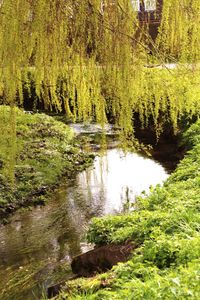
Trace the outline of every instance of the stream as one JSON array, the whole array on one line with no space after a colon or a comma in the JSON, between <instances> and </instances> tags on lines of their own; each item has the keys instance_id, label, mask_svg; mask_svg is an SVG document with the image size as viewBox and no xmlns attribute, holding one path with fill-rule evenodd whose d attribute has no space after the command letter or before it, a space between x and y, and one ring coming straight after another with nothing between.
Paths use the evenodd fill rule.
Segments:
<instances>
[{"instance_id":1,"label":"stream","mask_svg":"<svg viewBox=\"0 0 200 300\"><path fill-rule=\"evenodd\" d=\"M137 196L144 192L149 193L149 186L154 186L163 182L169 175L162 165L152 159L142 156L141 154L129 152L125 154L117 147L117 142L112 140L112 134L107 149L102 155L96 146L96 157L93 166L78 174L75 178L70 179L63 178L59 187L54 192L50 200L45 206L41 206L15 213L10 219L11 222L5 226L0 226L0 300L28 300L41 299L45 294L47 287L66 279L71 276L70 263L73 257L92 248L92 245L86 244L85 235L89 223L92 217L120 213L134 208L134 203ZM99 132L99 128L87 130L82 126L76 125L75 131L90 136L94 135ZM107 128L108 137L111 129Z\"/></svg>"}]
</instances>

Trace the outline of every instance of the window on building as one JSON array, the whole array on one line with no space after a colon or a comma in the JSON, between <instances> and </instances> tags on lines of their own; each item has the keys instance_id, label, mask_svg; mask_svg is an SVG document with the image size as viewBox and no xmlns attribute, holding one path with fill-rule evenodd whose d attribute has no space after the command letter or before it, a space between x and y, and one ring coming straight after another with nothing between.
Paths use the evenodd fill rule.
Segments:
<instances>
[{"instance_id":1,"label":"window on building","mask_svg":"<svg viewBox=\"0 0 200 300\"><path fill-rule=\"evenodd\" d=\"M140 11L140 0L131 0L132 6L134 11Z\"/></svg>"},{"instance_id":2,"label":"window on building","mask_svg":"<svg viewBox=\"0 0 200 300\"><path fill-rule=\"evenodd\" d=\"M144 0L145 11L155 11L156 9L156 0Z\"/></svg>"}]
</instances>

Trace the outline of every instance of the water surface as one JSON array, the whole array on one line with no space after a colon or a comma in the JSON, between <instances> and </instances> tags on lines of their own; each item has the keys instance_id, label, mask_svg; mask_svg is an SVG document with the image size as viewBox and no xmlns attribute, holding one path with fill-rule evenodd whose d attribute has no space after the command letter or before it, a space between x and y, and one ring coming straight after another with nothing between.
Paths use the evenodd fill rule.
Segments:
<instances>
[{"instance_id":1,"label":"water surface","mask_svg":"<svg viewBox=\"0 0 200 300\"><path fill-rule=\"evenodd\" d=\"M74 178L70 180L63 179L60 186L52 195L51 199L46 206L37 207L27 211L21 211L12 216L10 224L0 227L0 300L25 300L40 299L43 291L49 286L61 281L71 275L70 264L72 257L80 253L88 250L91 246L86 244L85 235L88 225L92 217L118 213L124 210L127 203L133 208L136 197L144 191L149 192L149 187L163 182L168 176L164 168L159 164L151 159L147 158L135 153L128 153L125 155L120 149L114 148L106 151L102 156L98 155L95 160L94 165Z\"/></svg>"},{"instance_id":2,"label":"water surface","mask_svg":"<svg viewBox=\"0 0 200 300\"><path fill-rule=\"evenodd\" d=\"M124 205L127 201L134 206L134 203L137 196L144 192L149 193L149 187L154 186L157 184L161 184L167 179L168 175L164 168L153 160L136 153L125 153L121 150L117 149L110 149L102 157L100 156L95 159L94 166L83 172L77 177L78 185L84 195L84 197L91 206L96 206L96 210L100 204L98 214L103 215L118 213L123 210Z\"/></svg>"}]
</instances>

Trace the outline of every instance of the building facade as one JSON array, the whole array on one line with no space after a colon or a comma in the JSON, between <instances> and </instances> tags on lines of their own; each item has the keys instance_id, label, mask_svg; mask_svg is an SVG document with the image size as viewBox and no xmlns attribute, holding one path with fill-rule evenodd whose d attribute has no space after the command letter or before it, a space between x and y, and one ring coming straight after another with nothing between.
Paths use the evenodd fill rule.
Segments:
<instances>
[{"instance_id":1,"label":"building facade","mask_svg":"<svg viewBox=\"0 0 200 300\"><path fill-rule=\"evenodd\" d=\"M138 12L138 16L141 26L148 24L149 28L149 31L152 38L155 39L158 33L158 28L160 24L162 15L162 12L163 0L131 0L132 6L133 6L133 10Z\"/></svg>"}]
</instances>

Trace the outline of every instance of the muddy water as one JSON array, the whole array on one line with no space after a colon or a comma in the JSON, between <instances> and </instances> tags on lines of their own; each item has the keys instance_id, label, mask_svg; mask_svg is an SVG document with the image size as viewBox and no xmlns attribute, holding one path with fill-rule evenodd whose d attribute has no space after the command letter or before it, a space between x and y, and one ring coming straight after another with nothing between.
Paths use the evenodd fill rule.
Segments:
<instances>
[{"instance_id":1,"label":"muddy water","mask_svg":"<svg viewBox=\"0 0 200 300\"><path fill-rule=\"evenodd\" d=\"M69 266L72 257L89 249L91 245L87 245L85 241L85 235L90 219L95 216L117 213L127 209L127 204L129 209L133 209L136 196L141 194L145 190L148 194L149 186L161 183L169 176L162 166L150 159L135 153L128 153L125 155L115 147L106 151L103 156L97 156L93 166L69 181L63 180L60 186L52 195L51 199L46 206L37 207L28 211L23 211L14 215L11 219L10 224L0 227L0 299L3 300L24 300L41 299L47 287L64 279L71 275Z\"/></svg>"}]
</instances>

